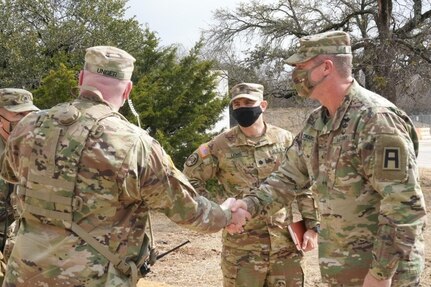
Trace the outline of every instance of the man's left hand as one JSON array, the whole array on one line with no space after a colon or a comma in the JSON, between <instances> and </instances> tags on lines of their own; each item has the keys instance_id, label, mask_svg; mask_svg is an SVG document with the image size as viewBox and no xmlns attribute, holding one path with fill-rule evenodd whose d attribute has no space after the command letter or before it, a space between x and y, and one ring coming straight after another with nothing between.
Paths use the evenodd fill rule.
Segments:
<instances>
[{"instance_id":1,"label":"man's left hand","mask_svg":"<svg viewBox=\"0 0 431 287\"><path fill-rule=\"evenodd\" d=\"M303 239L302 250L305 252L310 251L317 247L318 233L317 234L314 230L308 229L304 234Z\"/></svg>"}]
</instances>

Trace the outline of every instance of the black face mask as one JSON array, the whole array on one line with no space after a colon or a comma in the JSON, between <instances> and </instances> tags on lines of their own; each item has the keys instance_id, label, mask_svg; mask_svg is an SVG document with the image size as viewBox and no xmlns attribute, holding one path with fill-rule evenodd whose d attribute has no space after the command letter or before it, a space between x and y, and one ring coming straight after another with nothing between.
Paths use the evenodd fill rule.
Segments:
<instances>
[{"instance_id":1,"label":"black face mask","mask_svg":"<svg viewBox=\"0 0 431 287\"><path fill-rule=\"evenodd\" d=\"M233 114L232 112L233 117L237 120L238 124L243 127L248 127L255 123L256 121L262 113L262 110L260 106L256 106L254 107L243 107L233 110Z\"/></svg>"}]
</instances>

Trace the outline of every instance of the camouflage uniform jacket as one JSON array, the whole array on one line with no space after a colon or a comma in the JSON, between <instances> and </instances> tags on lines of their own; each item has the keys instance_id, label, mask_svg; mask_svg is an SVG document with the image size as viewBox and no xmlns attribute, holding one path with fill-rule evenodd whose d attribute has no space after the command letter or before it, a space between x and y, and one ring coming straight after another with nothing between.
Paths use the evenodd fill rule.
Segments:
<instances>
[{"instance_id":1,"label":"camouflage uniform jacket","mask_svg":"<svg viewBox=\"0 0 431 287\"><path fill-rule=\"evenodd\" d=\"M94 239L103 244L113 253L137 262L145 247L143 245L147 214L150 208L163 211L174 222L201 232L217 232L227 224L227 214L216 204L197 194L181 172L176 169L171 160L158 143L144 131L126 121L95 93L82 95L71 103L61 104L47 111L36 112L23 119L12 132L2 159L1 176L9 181L20 184L18 188L18 209L24 217L18 233L15 247L9 260L5 282L13 286L25 285L29 277L33 286L134 286L129 277L124 275L103 256L65 226L71 222L60 220L66 214L72 215L72 221L88 232ZM95 117L101 119L88 131L82 127ZM67 196L73 197L72 206L62 202ZM31 210L42 210L47 216L34 215ZM87 132L83 139L81 134ZM58 180L64 184L56 184Z\"/></svg>"},{"instance_id":2,"label":"camouflage uniform jacket","mask_svg":"<svg viewBox=\"0 0 431 287\"><path fill-rule=\"evenodd\" d=\"M13 219L11 215L12 209L10 205L7 201L8 195L10 188L8 183L1 179L0 180L0 235L1 233L0 239L0 243L4 250L4 245L6 241L8 227L11 223ZM0 250L0 284L2 284L4 277L5 273L6 263L5 265L6 260L3 254L3 250ZM4 150L4 142L2 138L0 140L0 155Z\"/></svg>"},{"instance_id":3,"label":"camouflage uniform jacket","mask_svg":"<svg viewBox=\"0 0 431 287\"><path fill-rule=\"evenodd\" d=\"M288 152L288 159L279 170L263 187L247 200L253 213L258 212L272 200L268 193L279 199L283 198L290 187L298 186L302 187L309 186L317 196L322 219L322 232L319 238L319 254L322 276L325 281L342 284L358 283L362 281L369 269L377 278L390 278L399 267L421 271L421 258L423 254L423 239L422 234L426 212L424 198L418 180L418 172L416 160L418 144L414 127L407 115L384 98L361 87L354 81L342 104L331 119L325 107L320 107L311 114L302 132L295 138L293 146Z\"/></svg>"},{"instance_id":4,"label":"camouflage uniform jacket","mask_svg":"<svg viewBox=\"0 0 431 287\"><path fill-rule=\"evenodd\" d=\"M14 187L0 178L0 232L2 235L0 238L1 243L4 244L4 240L5 240L4 236L6 236L7 232L7 228L14 220L14 215L13 208L10 201L10 197L11 189ZM5 142L1 137L0 142L0 154L4 153L3 152L5 147Z\"/></svg>"},{"instance_id":5,"label":"camouflage uniform jacket","mask_svg":"<svg viewBox=\"0 0 431 287\"><path fill-rule=\"evenodd\" d=\"M8 213L7 207L8 205L6 201L6 198L9 192L9 184L3 180L1 178L0 180L0 223L1 221L0 228L0 233L2 233L3 235L4 229L4 224L6 224L7 213ZM2 154L4 150L5 146L4 140L0 137L0 154Z\"/></svg>"},{"instance_id":6,"label":"camouflage uniform jacket","mask_svg":"<svg viewBox=\"0 0 431 287\"><path fill-rule=\"evenodd\" d=\"M209 142L200 146L187 160L184 166L184 172L198 192L205 192L205 184L208 179L216 178L223 187L226 196L240 198L249 193L251 189L259 186L271 173L277 169L285 158L285 151L292 144L292 133L266 123L266 131L261 137L253 139L246 137L238 126L234 127L227 131L217 136ZM287 226L292 220L292 211L290 204L284 208L281 204L277 207L279 211L271 217L260 216L251 220L246 224L244 233L231 235L225 231L223 235L223 245L246 250L263 251L278 250L286 246Z\"/></svg>"}]
</instances>

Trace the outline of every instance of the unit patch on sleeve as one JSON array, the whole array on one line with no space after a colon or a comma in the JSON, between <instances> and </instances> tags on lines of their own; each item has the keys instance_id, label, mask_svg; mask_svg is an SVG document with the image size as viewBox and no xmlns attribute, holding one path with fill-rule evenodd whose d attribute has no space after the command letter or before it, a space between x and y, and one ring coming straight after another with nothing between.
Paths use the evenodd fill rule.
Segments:
<instances>
[{"instance_id":1,"label":"unit patch on sleeve","mask_svg":"<svg viewBox=\"0 0 431 287\"><path fill-rule=\"evenodd\" d=\"M400 136L396 134L381 134L376 140L374 154L373 166L375 179L382 182L403 182L408 179L409 146L405 140Z\"/></svg>"},{"instance_id":2,"label":"unit patch on sleeve","mask_svg":"<svg viewBox=\"0 0 431 287\"><path fill-rule=\"evenodd\" d=\"M206 144L202 144L198 149L199 156L203 159L204 159L210 155L210 151L208 145Z\"/></svg>"},{"instance_id":3,"label":"unit patch on sleeve","mask_svg":"<svg viewBox=\"0 0 431 287\"><path fill-rule=\"evenodd\" d=\"M196 153L191 154L187 159L185 163L186 165L186 166L190 167L196 164L198 160L198 154Z\"/></svg>"},{"instance_id":4,"label":"unit patch on sleeve","mask_svg":"<svg viewBox=\"0 0 431 287\"><path fill-rule=\"evenodd\" d=\"M400 148L396 147L384 147L383 156L383 170L401 170L400 155Z\"/></svg>"}]
</instances>

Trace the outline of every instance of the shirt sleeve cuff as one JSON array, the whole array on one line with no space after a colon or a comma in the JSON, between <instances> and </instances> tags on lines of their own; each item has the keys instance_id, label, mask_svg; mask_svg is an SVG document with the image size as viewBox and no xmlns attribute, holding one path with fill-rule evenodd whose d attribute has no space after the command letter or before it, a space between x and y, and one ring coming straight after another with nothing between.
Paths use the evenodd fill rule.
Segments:
<instances>
[{"instance_id":1,"label":"shirt sleeve cuff","mask_svg":"<svg viewBox=\"0 0 431 287\"><path fill-rule=\"evenodd\" d=\"M316 220L310 219L305 218L305 220L304 218L305 224L307 229L312 229L317 226L321 227L320 226L320 222Z\"/></svg>"},{"instance_id":2,"label":"shirt sleeve cuff","mask_svg":"<svg viewBox=\"0 0 431 287\"><path fill-rule=\"evenodd\" d=\"M253 218L258 212L258 208L259 202L257 199L250 197L246 197L242 199L246 204L247 206L247 210L251 215Z\"/></svg>"},{"instance_id":3,"label":"shirt sleeve cuff","mask_svg":"<svg viewBox=\"0 0 431 287\"><path fill-rule=\"evenodd\" d=\"M380 264L374 260L373 261L370 270L371 275L374 277L379 280L385 280L393 277L397 269L398 263L397 265L396 263L394 268L391 268L380 266Z\"/></svg>"},{"instance_id":4,"label":"shirt sleeve cuff","mask_svg":"<svg viewBox=\"0 0 431 287\"><path fill-rule=\"evenodd\" d=\"M232 213L230 208L225 208L221 206L220 206L225 215L226 220L226 224L225 226L229 225L232 219Z\"/></svg>"}]
</instances>

